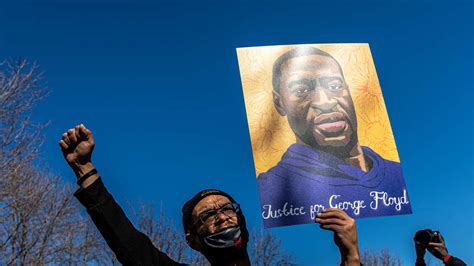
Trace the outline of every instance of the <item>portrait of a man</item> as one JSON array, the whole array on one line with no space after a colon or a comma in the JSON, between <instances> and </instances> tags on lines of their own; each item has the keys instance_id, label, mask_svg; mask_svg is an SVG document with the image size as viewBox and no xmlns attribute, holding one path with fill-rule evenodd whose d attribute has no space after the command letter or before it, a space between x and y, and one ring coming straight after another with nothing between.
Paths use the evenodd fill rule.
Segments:
<instances>
[{"instance_id":1,"label":"portrait of a man","mask_svg":"<svg viewBox=\"0 0 474 266\"><path fill-rule=\"evenodd\" d=\"M325 208L335 207L343 209L352 217L365 217L404 214L412 212L400 163L385 159L371 148L360 144L358 136L357 116L350 90L350 84L346 81L343 69L337 60L329 53L311 46L298 46L282 54L274 61L272 71L272 103L279 116L285 117L294 137L294 141L286 150L276 164L266 171L258 174L257 182L261 200L262 212L265 227L270 227L313 222L315 215Z\"/></svg>"}]
</instances>

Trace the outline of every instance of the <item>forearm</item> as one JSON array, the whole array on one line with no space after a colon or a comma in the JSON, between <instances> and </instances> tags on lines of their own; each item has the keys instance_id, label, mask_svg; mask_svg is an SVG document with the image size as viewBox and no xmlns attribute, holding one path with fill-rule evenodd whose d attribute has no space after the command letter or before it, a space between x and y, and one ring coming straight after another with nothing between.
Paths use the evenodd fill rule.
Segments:
<instances>
[{"instance_id":1,"label":"forearm","mask_svg":"<svg viewBox=\"0 0 474 266\"><path fill-rule=\"evenodd\" d=\"M444 256L446 257L442 259L443 263L448 266L466 266L466 264L460 259L452 256L448 254L448 256ZM424 260L424 258L417 258L416 263L415 261L415 266L426 266L426 264Z\"/></svg>"},{"instance_id":2,"label":"forearm","mask_svg":"<svg viewBox=\"0 0 474 266\"><path fill-rule=\"evenodd\" d=\"M344 266L357 266L361 265L360 259L358 251L353 251L346 254L342 254L341 252L341 265Z\"/></svg>"},{"instance_id":3,"label":"forearm","mask_svg":"<svg viewBox=\"0 0 474 266\"><path fill-rule=\"evenodd\" d=\"M75 195L78 199L87 209L89 215L109 246L113 251L120 262L126 265L165 265L176 264L170 259L163 253L156 249L149 238L137 230L134 227L121 208L115 201L103 184L101 179L97 178L93 183L88 186L77 191Z\"/></svg>"},{"instance_id":4,"label":"forearm","mask_svg":"<svg viewBox=\"0 0 474 266\"><path fill-rule=\"evenodd\" d=\"M90 162L88 162L84 164L75 164L75 163L70 165L73 170L75 174L77 179L78 179L95 168L92 162L88 161ZM80 184L81 188L86 188L93 184L99 177L98 174L95 174L89 177Z\"/></svg>"},{"instance_id":5,"label":"forearm","mask_svg":"<svg viewBox=\"0 0 474 266\"><path fill-rule=\"evenodd\" d=\"M423 258L417 258L415 264L415 266L426 266L426 264Z\"/></svg>"},{"instance_id":6,"label":"forearm","mask_svg":"<svg viewBox=\"0 0 474 266\"><path fill-rule=\"evenodd\" d=\"M466 265L461 259L451 256L448 258L443 259L443 262L445 262L445 265L450 266L466 266Z\"/></svg>"}]
</instances>

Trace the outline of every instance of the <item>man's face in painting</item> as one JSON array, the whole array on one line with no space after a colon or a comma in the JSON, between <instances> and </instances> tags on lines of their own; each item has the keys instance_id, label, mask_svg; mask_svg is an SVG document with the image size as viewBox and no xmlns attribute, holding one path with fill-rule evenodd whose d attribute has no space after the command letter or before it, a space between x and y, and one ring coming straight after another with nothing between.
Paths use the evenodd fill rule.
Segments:
<instances>
[{"instance_id":1,"label":"man's face in painting","mask_svg":"<svg viewBox=\"0 0 474 266\"><path fill-rule=\"evenodd\" d=\"M327 150L349 152L357 141L357 126L355 110L346 82L338 64L333 58L326 56L313 54L304 56L293 57L284 62L280 68L280 84L278 91L274 91L274 102L279 114L288 116L288 121L293 131L299 140L312 147Z\"/></svg>"}]
</instances>

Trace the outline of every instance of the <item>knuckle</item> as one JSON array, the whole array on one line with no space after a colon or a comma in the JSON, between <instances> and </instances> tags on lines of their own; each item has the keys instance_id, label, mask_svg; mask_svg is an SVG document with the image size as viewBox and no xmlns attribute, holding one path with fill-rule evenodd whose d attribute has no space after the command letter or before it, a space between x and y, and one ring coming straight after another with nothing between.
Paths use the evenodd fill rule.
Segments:
<instances>
[{"instance_id":1,"label":"knuckle","mask_svg":"<svg viewBox=\"0 0 474 266\"><path fill-rule=\"evenodd\" d=\"M350 218L348 223L351 227L355 226L356 223L354 219L352 218Z\"/></svg>"}]
</instances>

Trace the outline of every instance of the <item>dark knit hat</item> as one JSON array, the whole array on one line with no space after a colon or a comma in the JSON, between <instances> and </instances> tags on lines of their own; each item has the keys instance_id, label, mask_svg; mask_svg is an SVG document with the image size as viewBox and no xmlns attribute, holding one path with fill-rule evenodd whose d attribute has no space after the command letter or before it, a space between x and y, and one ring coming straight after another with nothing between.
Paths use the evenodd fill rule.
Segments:
<instances>
[{"instance_id":1,"label":"dark knit hat","mask_svg":"<svg viewBox=\"0 0 474 266\"><path fill-rule=\"evenodd\" d=\"M228 194L222 191L215 189L206 189L199 192L192 198L185 203L182 208L183 219L183 225L185 233L189 232L191 228L192 222L192 213L194 208L198 203L200 201L206 197L212 195L221 195L227 197L232 203L236 203L236 201Z\"/></svg>"}]
</instances>

